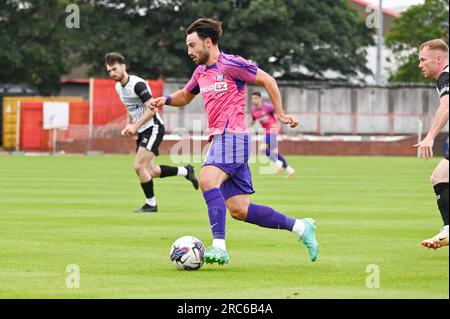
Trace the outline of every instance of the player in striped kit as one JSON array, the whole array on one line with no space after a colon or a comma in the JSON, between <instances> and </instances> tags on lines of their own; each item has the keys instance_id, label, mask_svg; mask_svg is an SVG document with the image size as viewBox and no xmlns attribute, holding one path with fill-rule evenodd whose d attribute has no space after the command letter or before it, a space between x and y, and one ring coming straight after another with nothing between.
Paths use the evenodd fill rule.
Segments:
<instances>
[{"instance_id":1,"label":"player in striped kit","mask_svg":"<svg viewBox=\"0 0 450 319\"><path fill-rule=\"evenodd\" d=\"M421 45L419 49L419 66L425 78L433 78L437 81L436 86L440 100L440 104L437 110L432 124L425 138L417 145L420 156L425 160L433 157L433 150L434 140L449 121L449 47L443 40L435 39L426 42ZM449 160L447 156L439 162L431 176L431 181L436 197L437 203L443 222L443 226L440 232L428 239L423 240L421 244L426 247L435 249L449 245Z\"/></svg>"},{"instance_id":2,"label":"player in striped kit","mask_svg":"<svg viewBox=\"0 0 450 319\"><path fill-rule=\"evenodd\" d=\"M196 190L198 187L198 182L195 176L193 165L188 165L184 167L175 167L163 165L157 165L154 158L159 155L159 146L163 139L165 132L164 123L157 111L149 110L147 106L149 106L152 99L151 89L143 78L127 74L125 59L120 53L114 52L106 54L105 59L106 69L109 74L116 82L115 88L119 97L128 110L127 123L125 127L122 131L122 136L129 136L138 135L135 161L133 166L138 177L146 198L145 204L134 212L157 212L157 206L154 191L153 178L157 177L162 178L172 176L183 176L191 182Z\"/></svg>"}]
</instances>

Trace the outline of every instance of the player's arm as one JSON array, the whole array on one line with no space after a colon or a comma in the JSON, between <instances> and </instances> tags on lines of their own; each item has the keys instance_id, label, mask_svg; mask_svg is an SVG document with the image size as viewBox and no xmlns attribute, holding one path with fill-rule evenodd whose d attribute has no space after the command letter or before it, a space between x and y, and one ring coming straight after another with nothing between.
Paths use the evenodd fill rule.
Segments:
<instances>
[{"instance_id":1,"label":"player's arm","mask_svg":"<svg viewBox=\"0 0 450 319\"><path fill-rule=\"evenodd\" d=\"M123 136L129 136L133 134L129 133L129 130L132 125L132 118L130 113L128 111L127 113L127 119L126 124L124 129L122 129L121 134Z\"/></svg>"},{"instance_id":2,"label":"player's arm","mask_svg":"<svg viewBox=\"0 0 450 319\"><path fill-rule=\"evenodd\" d=\"M433 152L432 150L435 139L440 132L449 120L449 94L442 96L440 100L440 104L435 114L433 121L429 130L425 138L418 144L413 146L418 147L419 151L419 155L425 160L433 156Z\"/></svg>"},{"instance_id":3,"label":"player's arm","mask_svg":"<svg viewBox=\"0 0 450 319\"><path fill-rule=\"evenodd\" d=\"M257 85L264 87L268 94L274 108L279 121L285 124L289 124L292 128L296 127L299 123L295 116L291 115L286 115L283 110L282 105L281 95L277 84L274 78L268 74L264 71L258 68L257 70L256 77L254 83Z\"/></svg>"},{"instance_id":4,"label":"player's arm","mask_svg":"<svg viewBox=\"0 0 450 319\"><path fill-rule=\"evenodd\" d=\"M449 95L445 95L447 96L443 96L440 100L440 104L437 110L433 121L429 131L426 138L428 138L434 140L447 123L449 120Z\"/></svg>"},{"instance_id":5,"label":"player's arm","mask_svg":"<svg viewBox=\"0 0 450 319\"><path fill-rule=\"evenodd\" d=\"M180 107L184 106L188 104L194 99L196 95L192 93L191 93L185 88L183 88L169 95L160 97L155 99L151 102L150 108L154 109L158 107L160 107L164 105L169 105L175 107Z\"/></svg>"}]
</instances>

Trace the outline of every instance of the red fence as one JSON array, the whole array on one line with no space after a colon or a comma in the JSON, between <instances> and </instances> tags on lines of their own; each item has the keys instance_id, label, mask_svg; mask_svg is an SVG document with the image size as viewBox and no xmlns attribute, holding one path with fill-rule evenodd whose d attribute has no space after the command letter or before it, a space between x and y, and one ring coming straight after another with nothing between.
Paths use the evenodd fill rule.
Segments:
<instances>
[{"instance_id":1,"label":"red fence","mask_svg":"<svg viewBox=\"0 0 450 319\"><path fill-rule=\"evenodd\" d=\"M91 97L94 108L93 109L93 125L102 125L108 123L126 115L127 112L125 107L120 100L115 89L115 81L111 79L92 79L91 84ZM163 93L163 80L149 80L148 83L152 91L152 95L155 97L160 97Z\"/></svg>"}]
</instances>

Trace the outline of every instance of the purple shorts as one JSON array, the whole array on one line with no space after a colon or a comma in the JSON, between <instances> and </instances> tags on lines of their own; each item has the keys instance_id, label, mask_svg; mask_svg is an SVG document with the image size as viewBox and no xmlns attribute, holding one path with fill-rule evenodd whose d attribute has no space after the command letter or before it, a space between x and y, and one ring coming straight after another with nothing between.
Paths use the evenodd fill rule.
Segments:
<instances>
[{"instance_id":1,"label":"purple shorts","mask_svg":"<svg viewBox=\"0 0 450 319\"><path fill-rule=\"evenodd\" d=\"M255 192L253 188L251 177L251 172L248 163L251 150L251 135L244 133L231 133L227 132L219 135L214 135L205 161L202 166L216 166L230 176L220 187L220 188L225 200L231 197L242 194L252 194Z\"/></svg>"}]
</instances>

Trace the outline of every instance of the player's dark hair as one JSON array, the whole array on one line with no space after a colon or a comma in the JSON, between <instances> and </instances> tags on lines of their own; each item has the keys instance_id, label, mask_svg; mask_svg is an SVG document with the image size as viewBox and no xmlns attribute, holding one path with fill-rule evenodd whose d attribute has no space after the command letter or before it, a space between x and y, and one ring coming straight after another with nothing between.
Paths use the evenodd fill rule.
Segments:
<instances>
[{"instance_id":1,"label":"player's dark hair","mask_svg":"<svg viewBox=\"0 0 450 319\"><path fill-rule=\"evenodd\" d=\"M199 18L190 25L187 30L188 35L192 33L197 32L198 36L203 40L209 37L213 44L217 44L222 33L222 22L218 20L207 18Z\"/></svg>"},{"instance_id":2,"label":"player's dark hair","mask_svg":"<svg viewBox=\"0 0 450 319\"><path fill-rule=\"evenodd\" d=\"M117 63L122 64L126 64L126 62L125 57L121 54L117 52L110 52L105 55L105 63L110 66L111 66Z\"/></svg>"},{"instance_id":3,"label":"player's dark hair","mask_svg":"<svg viewBox=\"0 0 450 319\"><path fill-rule=\"evenodd\" d=\"M259 97L263 97L262 96L260 91L254 91L250 94L253 96L254 95Z\"/></svg>"}]
</instances>

